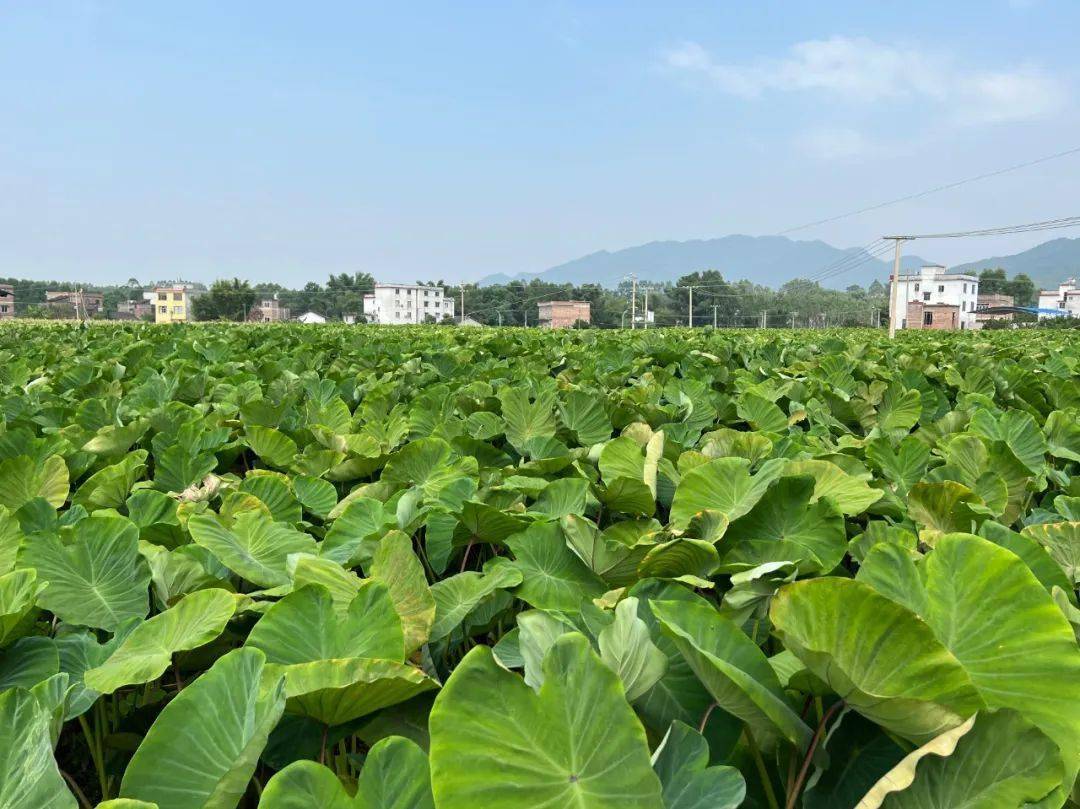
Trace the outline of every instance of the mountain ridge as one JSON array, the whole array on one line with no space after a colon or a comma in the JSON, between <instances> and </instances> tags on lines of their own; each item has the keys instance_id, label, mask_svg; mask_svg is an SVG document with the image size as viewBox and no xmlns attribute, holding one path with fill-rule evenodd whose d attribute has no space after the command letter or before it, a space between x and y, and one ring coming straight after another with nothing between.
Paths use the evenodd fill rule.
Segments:
<instances>
[{"instance_id":1,"label":"mountain ridge","mask_svg":"<svg viewBox=\"0 0 1080 809\"><path fill-rule=\"evenodd\" d=\"M658 240L617 250L601 249L536 273L496 274L483 277L477 283L482 286L537 279L555 283L596 283L611 289L630 274L636 274L639 281L674 282L681 276L697 271L711 269L718 270L730 281L748 280L756 284L776 288L793 279L812 277L841 261L866 252L863 248L839 248L820 240L799 241L782 236L752 236L733 234L712 239ZM1002 267L1010 274L1026 273L1040 286L1053 286L1080 270L1080 239L1058 238L1013 255L992 257L952 266L953 271L977 272L983 268ZM886 282L891 271L891 260L865 256L866 261L845 272L824 278L821 286L840 289L855 283L865 287L875 280ZM910 271L928 262L916 255L905 255L902 260L903 270Z\"/></svg>"}]
</instances>

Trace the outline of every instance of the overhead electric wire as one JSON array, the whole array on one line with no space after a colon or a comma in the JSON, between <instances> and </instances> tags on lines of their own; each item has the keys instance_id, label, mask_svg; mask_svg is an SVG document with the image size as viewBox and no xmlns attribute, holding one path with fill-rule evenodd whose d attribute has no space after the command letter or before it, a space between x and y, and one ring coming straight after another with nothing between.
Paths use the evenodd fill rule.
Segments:
<instances>
[{"instance_id":1,"label":"overhead electric wire","mask_svg":"<svg viewBox=\"0 0 1080 809\"><path fill-rule=\"evenodd\" d=\"M780 231L773 235L784 235L858 215L956 188L974 182L998 176L1078 153L1080 153L1080 145L1069 149L1039 158L952 182L843 213L803 224Z\"/></svg>"},{"instance_id":2,"label":"overhead electric wire","mask_svg":"<svg viewBox=\"0 0 1080 809\"><path fill-rule=\"evenodd\" d=\"M1004 235L1016 233L1050 230L1080 226L1080 216L1074 216L1038 222L966 231L908 235L901 237L908 240L975 237L993 235Z\"/></svg>"}]
</instances>

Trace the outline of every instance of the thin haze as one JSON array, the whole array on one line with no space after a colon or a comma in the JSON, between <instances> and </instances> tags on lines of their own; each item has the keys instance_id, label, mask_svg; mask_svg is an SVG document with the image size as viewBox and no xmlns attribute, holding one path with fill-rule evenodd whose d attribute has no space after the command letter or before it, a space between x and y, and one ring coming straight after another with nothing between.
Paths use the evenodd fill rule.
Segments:
<instances>
[{"instance_id":1,"label":"thin haze","mask_svg":"<svg viewBox=\"0 0 1080 809\"><path fill-rule=\"evenodd\" d=\"M333 272L364 270L382 279L474 279L492 273L534 272L590 252L661 240L769 233L1079 145L1076 35L1080 9L1073 0L968 0L964 2L701 2L308 3L4 2L0 1L0 275L104 282L233 276L298 285ZM798 232L792 237L854 247L887 232L956 230L1078 215L1079 155L962 188ZM918 254L950 262L1021 251L1049 235L1029 235L919 246Z\"/></svg>"}]
</instances>

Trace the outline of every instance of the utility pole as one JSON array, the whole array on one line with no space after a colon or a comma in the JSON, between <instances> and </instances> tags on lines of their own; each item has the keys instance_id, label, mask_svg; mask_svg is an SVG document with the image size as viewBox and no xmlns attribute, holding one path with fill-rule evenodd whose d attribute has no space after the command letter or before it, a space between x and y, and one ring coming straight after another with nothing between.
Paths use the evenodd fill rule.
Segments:
<instances>
[{"instance_id":1,"label":"utility pole","mask_svg":"<svg viewBox=\"0 0 1080 809\"><path fill-rule=\"evenodd\" d=\"M465 316L465 308L464 297L465 285L463 281L460 286L460 291L461 309L460 314L459 325L463 325Z\"/></svg>"},{"instance_id":2,"label":"utility pole","mask_svg":"<svg viewBox=\"0 0 1080 809\"><path fill-rule=\"evenodd\" d=\"M713 328L716 329L717 327L717 317L718 305L714 304L713 307Z\"/></svg>"},{"instance_id":3,"label":"utility pole","mask_svg":"<svg viewBox=\"0 0 1080 809\"><path fill-rule=\"evenodd\" d=\"M690 328L693 328L693 286L689 286L689 291L688 316L688 323Z\"/></svg>"},{"instance_id":4,"label":"utility pole","mask_svg":"<svg viewBox=\"0 0 1080 809\"><path fill-rule=\"evenodd\" d=\"M761 329L767 329L767 310L763 310L761 316Z\"/></svg>"},{"instance_id":5,"label":"utility pole","mask_svg":"<svg viewBox=\"0 0 1080 809\"><path fill-rule=\"evenodd\" d=\"M789 326L793 329L795 328L795 324L797 313L798 312L793 311L791 315L791 326Z\"/></svg>"},{"instance_id":6,"label":"utility pole","mask_svg":"<svg viewBox=\"0 0 1080 809\"><path fill-rule=\"evenodd\" d=\"M901 250L903 241L911 240L912 237L900 236L884 237L895 242L895 248L894 263L890 293L889 322L889 338L894 339L898 324L902 318L900 310L899 278L901 261Z\"/></svg>"},{"instance_id":7,"label":"utility pole","mask_svg":"<svg viewBox=\"0 0 1080 809\"><path fill-rule=\"evenodd\" d=\"M499 323L500 328L503 324L503 319L501 310L497 312Z\"/></svg>"},{"instance_id":8,"label":"utility pole","mask_svg":"<svg viewBox=\"0 0 1080 809\"><path fill-rule=\"evenodd\" d=\"M647 329L649 320L649 288L647 285L644 289L644 307L643 328Z\"/></svg>"},{"instance_id":9,"label":"utility pole","mask_svg":"<svg viewBox=\"0 0 1080 809\"><path fill-rule=\"evenodd\" d=\"M631 275L632 285L631 314L631 328L632 330L636 328L636 305L637 283L636 273Z\"/></svg>"}]
</instances>

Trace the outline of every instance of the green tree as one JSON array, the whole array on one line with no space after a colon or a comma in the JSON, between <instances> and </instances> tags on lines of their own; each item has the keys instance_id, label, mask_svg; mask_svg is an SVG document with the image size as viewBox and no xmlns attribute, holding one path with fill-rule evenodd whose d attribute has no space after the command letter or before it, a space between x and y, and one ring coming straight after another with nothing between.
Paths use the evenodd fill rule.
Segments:
<instances>
[{"instance_id":1,"label":"green tree","mask_svg":"<svg viewBox=\"0 0 1080 809\"><path fill-rule=\"evenodd\" d=\"M982 270L979 275L979 292L986 295L995 294L1010 294L1007 290L1008 281L1005 270L999 267L991 269L989 268Z\"/></svg>"},{"instance_id":2,"label":"green tree","mask_svg":"<svg viewBox=\"0 0 1080 809\"><path fill-rule=\"evenodd\" d=\"M214 282L207 294L196 297L193 302L193 310L196 320L222 320L241 321L246 319L255 301L256 294L247 281L235 278L230 281L222 279Z\"/></svg>"},{"instance_id":3,"label":"green tree","mask_svg":"<svg viewBox=\"0 0 1080 809\"><path fill-rule=\"evenodd\" d=\"M1014 300L1014 304L1018 306L1031 306L1036 303L1038 290L1032 279L1027 275L1022 273L1013 277L1005 286L1005 293L1011 295Z\"/></svg>"}]
</instances>

